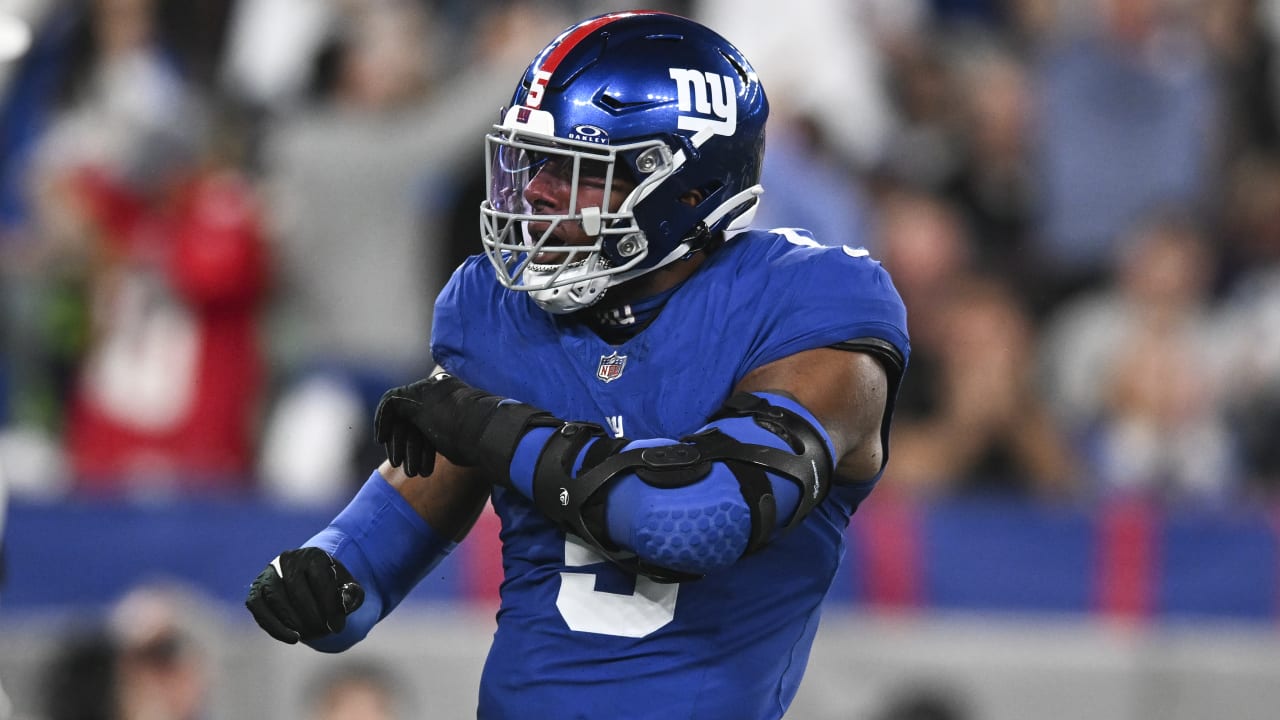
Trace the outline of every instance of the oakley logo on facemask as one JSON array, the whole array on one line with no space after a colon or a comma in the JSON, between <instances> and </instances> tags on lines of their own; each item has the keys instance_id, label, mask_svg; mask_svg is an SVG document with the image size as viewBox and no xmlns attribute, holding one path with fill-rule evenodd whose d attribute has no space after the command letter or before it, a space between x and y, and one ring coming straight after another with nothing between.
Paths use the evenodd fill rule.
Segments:
<instances>
[{"instance_id":1,"label":"oakley logo on facemask","mask_svg":"<svg viewBox=\"0 0 1280 720\"><path fill-rule=\"evenodd\" d=\"M696 132L707 129L716 134L730 136L736 132L736 88L732 77L693 69L669 68L670 79L676 81L678 106L680 112L696 112L704 117L682 115L678 116L678 129Z\"/></svg>"}]
</instances>

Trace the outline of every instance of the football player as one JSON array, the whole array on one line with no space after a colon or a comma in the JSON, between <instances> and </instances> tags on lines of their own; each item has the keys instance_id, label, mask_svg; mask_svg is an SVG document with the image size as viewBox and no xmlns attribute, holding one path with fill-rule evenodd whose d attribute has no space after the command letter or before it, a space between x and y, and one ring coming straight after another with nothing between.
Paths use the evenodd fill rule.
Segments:
<instances>
[{"instance_id":1,"label":"football player","mask_svg":"<svg viewBox=\"0 0 1280 720\"><path fill-rule=\"evenodd\" d=\"M797 691L829 587L842 558L849 517L877 482L885 463L892 402L910 355L904 308L885 270L861 248L821 245L802 229L753 230L769 103L749 60L717 33L688 19L658 12L619 12L588 19L566 30L535 57L486 142L490 191L479 212L484 253L462 264L438 298L431 344L438 373L385 394L374 427L389 457L327 529L272 561L253 583L247 603L262 628L278 639L336 652L355 644L462 538L489 498L502 522L504 579L496 632L481 681L478 714L484 718L781 718Z\"/></svg>"}]
</instances>

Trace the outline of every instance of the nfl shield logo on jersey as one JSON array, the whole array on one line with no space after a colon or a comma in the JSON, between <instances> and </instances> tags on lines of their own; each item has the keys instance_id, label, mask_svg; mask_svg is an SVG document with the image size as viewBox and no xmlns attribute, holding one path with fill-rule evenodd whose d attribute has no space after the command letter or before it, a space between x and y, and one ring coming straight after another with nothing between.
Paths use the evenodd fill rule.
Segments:
<instances>
[{"instance_id":1,"label":"nfl shield logo on jersey","mask_svg":"<svg viewBox=\"0 0 1280 720\"><path fill-rule=\"evenodd\" d=\"M606 383L612 382L620 377L626 364L627 356L620 356L615 350L612 354L605 356L601 356L597 371L597 378Z\"/></svg>"}]
</instances>

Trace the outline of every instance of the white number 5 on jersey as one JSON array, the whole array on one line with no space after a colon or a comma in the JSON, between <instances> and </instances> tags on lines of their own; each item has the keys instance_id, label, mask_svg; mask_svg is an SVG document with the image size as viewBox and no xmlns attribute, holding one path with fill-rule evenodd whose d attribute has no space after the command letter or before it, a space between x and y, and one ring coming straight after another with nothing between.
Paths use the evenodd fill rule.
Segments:
<instances>
[{"instance_id":1,"label":"white number 5 on jersey","mask_svg":"<svg viewBox=\"0 0 1280 720\"><path fill-rule=\"evenodd\" d=\"M596 576L593 572L561 572L561 585L557 598L557 608L569 627L575 631L636 638L647 636L673 620L679 584L659 583L644 577L637 577L634 591L628 595L595 590ZM607 563L607 559L589 547L580 538L567 534L565 546L565 566L578 567Z\"/></svg>"}]
</instances>

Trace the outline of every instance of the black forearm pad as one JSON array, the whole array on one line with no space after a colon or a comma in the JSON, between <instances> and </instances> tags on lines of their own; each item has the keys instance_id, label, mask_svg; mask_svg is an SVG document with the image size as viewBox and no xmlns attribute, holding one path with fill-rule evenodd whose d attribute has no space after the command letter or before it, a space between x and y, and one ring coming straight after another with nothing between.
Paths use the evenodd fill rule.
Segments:
<instances>
[{"instance_id":1,"label":"black forearm pad","mask_svg":"<svg viewBox=\"0 0 1280 720\"><path fill-rule=\"evenodd\" d=\"M485 458L479 447L479 440L492 421L503 398L475 388L450 375L438 375L432 394L440 399L425 403L420 415L428 415L429 421L425 428L427 435L439 452L457 464L467 466L480 465Z\"/></svg>"},{"instance_id":2,"label":"black forearm pad","mask_svg":"<svg viewBox=\"0 0 1280 720\"><path fill-rule=\"evenodd\" d=\"M496 481L509 483L509 465L521 437L532 427L561 425L562 421L539 409L480 390L447 373L438 373L430 377L387 392L380 404L375 423L380 442L388 442L394 435L394 424L406 421L423 434L437 452L459 466L480 466L491 472Z\"/></svg>"},{"instance_id":3,"label":"black forearm pad","mask_svg":"<svg viewBox=\"0 0 1280 720\"><path fill-rule=\"evenodd\" d=\"M479 461L494 483L511 487L510 469L516 450L525 434L536 427L554 427L567 425L564 421L547 412L523 403L509 402L498 405L479 436L475 448Z\"/></svg>"}]
</instances>

